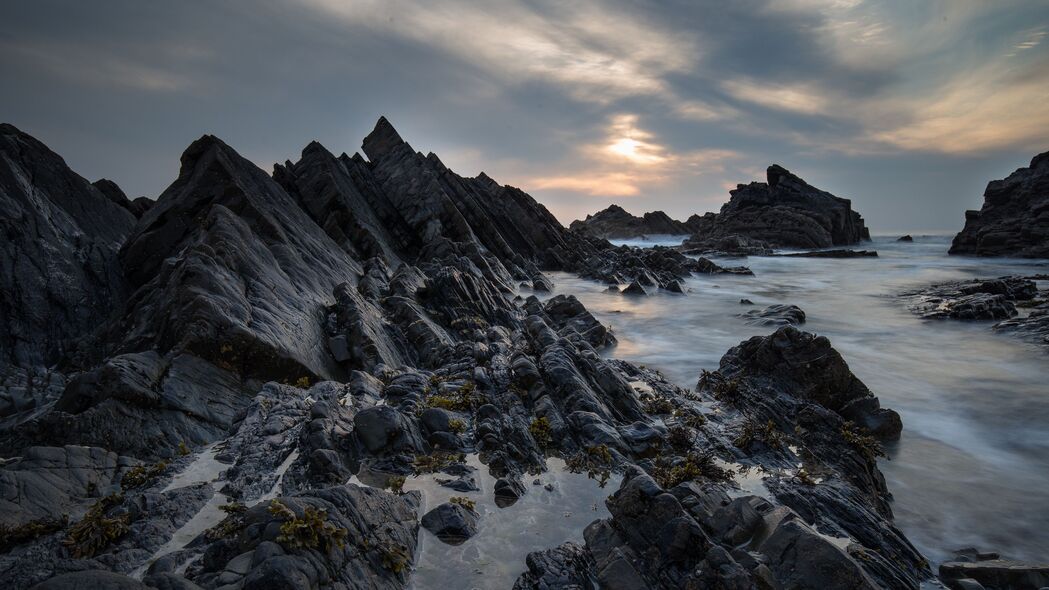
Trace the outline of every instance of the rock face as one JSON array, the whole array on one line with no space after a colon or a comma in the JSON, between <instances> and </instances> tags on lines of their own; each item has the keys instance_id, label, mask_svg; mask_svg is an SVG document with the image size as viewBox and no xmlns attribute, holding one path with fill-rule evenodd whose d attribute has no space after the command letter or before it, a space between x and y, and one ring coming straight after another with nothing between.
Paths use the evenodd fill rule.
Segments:
<instances>
[{"instance_id":1,"label":"rock face","mask_svg":"<svg viewBox=\"0 0 1049 590\"><path fill-rule=\"evenodd\" d=\"M529 195L485 177L464 178L447 169L435 155L415 152L383 118L364 142L366 155L336 156L314 143L268 176L216 137L203 136L184 151L179 177L136 222L119 190L102 180L92 186L70 172L45 148L11 131L17 148L3 152L17 195L33 198L27 224L62 218L51 202L75 194L128 226L94 247L99 273L72 276L64 285L83 294L113 293L104 309L77 309L68 327L44 322L8 356L0 398L0 577L4 587L74 587L80 583L132 588L404 588L409 584L421 524L450 540L485 534L468 502L457 500L421 516L418 492L404 493L406 478L427 477L462 494L491 493L497 506L510 506L530 491L522 482L558 455L574 471L606 482L614 470L628 475L608 504L613 517L588 528L585 545L567 545L530 556L519 588L598 583L609 587L802 586L810 580L826 587L912 587L929 572L892 523L884 482L877 468L877 439L899 435L899 420L857 379L827 341L790 327L740 344L691 393L651 371L601 354L617 340L574 296L541 294L555 288L543 270L563 270L642 293L683 293L685 281L698 273L749 273L661 247L639 251L566 229ZM79 269L94 210L71 213L69 231L40 234L45 242L11 241L12 261L27 252L61 268ZM739 493L732 466L766 469L767 498ZM475 455L496 482L483 486L466 454Z\"/></svg>"},{"instance_id":2,"label":"rock face","mask_svg":"<svg viewBox=\"0 0 1049 590\"><path fill-rule=\"evenodd\" d=\"M68 168L60 157L38 141L10 125L2 124L0 131L0 224L4 237L0 246L0 363L26 367L54 365L72 348L72 340L89 334L105 318L122 304L127 293L122 273L115 256L136 221L130 212L111 201L107 195Z\"/></svg>"},{"instance_id":3,"label":"rock face","mask_svg":"<svg viewBox=\"0 0 1049 590\"><path fill-rule=\"evenodd\" d=\"M694 215L685 222L695 235L691 239L693 249L702 244L732 236L738 236L762 242L772 247L799 248L824 248L854 244L871 239L860 214L852 210L851 202L811 186L779 165L774 164L767 169L767 183L753 182L730 191L731 197L718 214Z\"/></svg>"},{"instance_id":4,"label":"rock face","mask_svg":"<svg viewBox=\"0 0 1049 590\"><path fill-rule=\"evenodd\" d=\"M980 211L966 211L965 227L955 236L949 254L984 256L1007 256L1033 258L1049 258L1049 151L1033 157L1029 167L1017 169L1005 179L990 181L984 193L984 203Z\"/></svg>"},{"instance_id":5,"label":"rock face","mask_svg":"<svg viewBox=\"0 0 1049 590\"><path fill-rule=\"evenodd\" d=\"M569 226L569 230L584 232L603 239L622 239L635 238L648 235L685 235L690 233L689 228L682 222L672 219L665 213L661 211L649 212L640 217L632 215L617 205L612 205L607 208L594 214L588 215L585 219L573 221Z\"/></svg>"}]
</instances>

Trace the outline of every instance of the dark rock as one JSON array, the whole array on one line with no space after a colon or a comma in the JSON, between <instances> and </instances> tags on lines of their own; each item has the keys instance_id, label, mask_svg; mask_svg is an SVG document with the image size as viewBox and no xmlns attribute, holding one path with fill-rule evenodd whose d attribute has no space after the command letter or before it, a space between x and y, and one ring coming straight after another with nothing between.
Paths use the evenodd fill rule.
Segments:
<instances>
[{"instance_id":1,"label":"dark rock","mask_svg":"<svg viewBox=\"0 0 1049 590\"><path fill-rule=\"evenodd\" d=\"M514 585L514 590L586 589L597 587L593 559L587 549L575 543L569 542L553 549L529 553L526 559L527 571L518 578Z\"/></svg>"},{"instance_id":2,"label":"dark rock","mask_svg":"<svg viewBox=\"0 0 1049 590\"><path fill-rule=\"evenodd\" d=\"M736 236L764 242L771 247L804 248L823 248L853 244L871 239L860 214L852 210L850 201L812 187L780 166L772 164L767 171L767 183L753 182L730 191L731 197L718 214L694 215L685 222L695 235L691 242L717 248L715 241L730 238L740 242ZM761 244L746 244L741 251L761 247Z\"/></svg>"},{"instance_id":3,"label":"dark rock","mask_svg":"<svg viewBox=\"0 0 1049 590\"><path fill-rule=\"evenodd\" d=\"M938 284L925 288L904 293L911 310L922 317L928 319L1002 320L1018 316L1017 304L1034 301L1039 293L1035 280L1040 277L1003 277L989 280L979 279ZM1037 305L1026 317L1000 324L1002 331L1014 331L1037 340L1041 334L1040 326L1043 322L1043 310Z\"/></svg>"},{"instance_id":4,"label":"dark rock","mask_svg":"<svg viewBox=\"0 0 1049 590\"><path fill-rule=\"evenodd\" d=\"M416 426L409 418L390 406L378 406L362 410L356 414L353 420L355 436L367 452L378 455L406 452L414 454L425 453L426 447Z\"/></svg>"},{"instance_id":5,"label":"dark rock","mask_svg":"<svg viewBox=\"0 0 1049 590\"><path fill-rule=\"evenodd\" d=\"M690 233L684 223L671 219L666 213L659 211L646 213L641 217L633 216L617 205L612 205L602 211L589 215L583 220L573 221L568 228L573 231L583 231L600 238L607 239L624 239L642 237L646 235L684 235Z\"/></svg>"},{"instance_id":6,"label":"dark rock","mask_svg":"<svg viewBox=\"0 0 1049 590\"><path fill-rule=\"evenodd\" d=\"M96 570L91 570L59 575L32 587L35 590L148 590L150 587L137 580L121 574L113 572Z\"/></svg>"},{"instance_id":7,"label":"dark rock","mask_svg":"<svg viewBox=\"0 0 1049 590\"><path fill-rule=\"evenodd\" d=\"M985 560L944 562L939 567L939 576L949 584L953 581L964 579L974 580L986 588L1003 589L1034 589L1049 586L1049 564L1035 564L1006 559L995 558Z\"/></svg>"},{"instance_id":8,"label":"dark rock","mask_svg":"<svg viewBox=\"0 0 1049 590\"><path fill-rule=\"evenodd\" d=\"M965 228L955 236L949 254L984 256L1009 256L1031 258L1049 258L1049 151L1035 156L1028 167L1018 169L1004 179L991 181L984 192L984 203L980 211L967 211L965 215Z\"/></svg>"},{"instance_id":9,"label":"dark rock","mask_svg":"<svg viewBox=\"0 0 1049 590\"><path fill-rule=\"evenodd\" d=\"M763 256L773 254L773 248L765 241L738 234L734 234L711 236L700 234L692 234L681 246L683 253L691 255L736 256L749 256L754 255ZM696 217L693 219L704 219Z\"/></svg>"},{"instance_id":10,"label":"dark rock","mask_svg":"<svg viewBox=\"0 0 1049 590\"><path fill-rule=\"evenodd\" d=\"M629 285L621 291L622 294L627 295L646 295L648 294L644 287L635 281Z\"/></svg>"},{"instance_id":11,"label":"dark rock","mask_svg":"<svg viewBox=\"0 0 1049 590\"><path fill-rule=\"evenodd\" d=\"M739 315L739 317L745 318L747 323L751 325L773 326L794 325L800 325L805 323L806 316L804 311L796 305L774 304L762 310L752 310Z\"/></svg>"},{"instance_id":12,"label":"dark rock","mask_svg":"<svg viewBox=\"0 0 1049 590\"><path fill-rule=\"evenodd\" d=\"M789 257L826 258L855 258L878 257L877 251L841 249L835 249L833 250L824 250L805 252L799 252L776 254L770 256Z\"/></svg>"},{"instance_id":13,"label":"dark rock","mask_svg":"<svg viewBox=\"0 0 1049 590\"><path fill-rule=\"evenodd\" d=\"M0 124L0 222L0 300L0 363L24 367L53 366L73 348L72 341L89 335L122 304L128 293L117 259L117 252L135 223L134 216L96 187L68 168L62 158L32 137L7 124Z\"/></svg>"},{"instance_id":14,"label":"dark rock","mask_svg":"<svg viewBox=\"0 0 1049 590\"><path fill-rule=\"evenodd\" d=\"M479 516L475 511L456 503L445 502L425 514L422 519L422 526L438 537L442 541L448 544L455 545L461 544L476 534Z\"/></svg>"},{"instance_id":15,"label":"dark rock","mask_svg":"<svg viewBox=\"0 0 1049 590\"><path fill-rule=\"evenodd\" d=\"M895 241L899 242L913 242L914 240L912 236L908 234L900 237Z\"/></svg>"}]
</instances>

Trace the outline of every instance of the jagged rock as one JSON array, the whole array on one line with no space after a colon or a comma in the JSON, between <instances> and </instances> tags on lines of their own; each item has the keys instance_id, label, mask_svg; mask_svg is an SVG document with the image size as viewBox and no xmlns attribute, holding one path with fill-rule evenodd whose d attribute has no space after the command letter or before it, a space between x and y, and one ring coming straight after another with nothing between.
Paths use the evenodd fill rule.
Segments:
<instances>
[{"instance_id":1,"label":"jagged rock","mask_svg":"<svg viewBox=\"0 0 1049 590\"><path fill-rule=\"evenodd\" d=\"M26 368L55 365L72 347L71 340L87 336L123 302L128 293L115 255L136 222L134 216L66 166L64 160L40 142L10 125L0 123L0 230L4 236L0 248L0 362Z\"/></svg>"},{"instance_id":2,"label":"jagged rock","mask_svg":"<svg viewBox=\"0 0 1049 590\"><path fill-rule=\"evenodd\" d=\"M927 319L996 320L1005 320L1017 315L1017 303L1031 302L1040 294L1034 280L1041 277L1002 277L997 279L978 279L937 284L929 287L904 293L912 312ZM1028 335L1039 339L1042 310L1035 308L1028 316L1009 323L1000 324L1004 331L1014 330L1023 335Z\"/></svg>"},{"instance_id":3,"label":"jagged rock","mask_svg":"<svg viewBox=\"0 0 1049 590\"><path fill-rule=\"evenodd\" d=\"M984 193L984 203L980 211L965 211L965 228L955 236L949 254L985 256L1010 256L1032 258L1049 258L1049 151L1033 157L1029 167L1017 169L1005 179L990 181Z\"/></svg>"},{"instance_id":4,"label":"jagged rock","mask_svg":"<svg viewBox=\"0 0 1049 590\"><path fill-rule=\"evenodd\" d=\"M198 585L208 588L237 583L249 588L264 587L295 588L337 587L358 589L375 588L403 588L407 580L416 544L418 492L398 496L375 489L341 485L276 499L277 509L264 502L249 508L241 517L242 526L230 536L221 536L209 543L200 562L187 570L186 577ZM318 532L316 545L283 534L281 525L294 518L308 520L307 509L316 512L327 530ZM231 563L246 554L245 568L230 567Z\"/></svg>"},{"instance_id":5,"label":"jagged rock","mask_svg":"<svg viewBox=\"0 0 1049 590\"><path fill-rule=\"evenodd\" d=\"M476 534L479 515L473 510L456 503L445 502L425 514L421 521L422 526L438 537L442 541L448 544L455 545L461 544Z\"/></svg>"},{"instance_id":6,"label":"jagged rock","mask_svg":"<svg viewBox=\"0 0 1049 590\"><path fill-rule=\"evenodd\" d=\"M63 574L31 587L35 590L148 590L152 588L133 578L118 573L101 570L89 570Z\"/></svg>"},{"instance_id":7,"label":"jagged rock","mask_svg":"<svg viewBox=\"0 0 1049 590\"><path fill-rule=\"evenodd\" d=\"M899 242L913 242L914 240L912 236L908 234L900 237L895 241Z\"/></svg>"},{"instance_id":8,"label":"jagged rock","mask_svg":"<svg viewBox=\"0 0 1049 590\"><path fill-rule=\"evenodd\" d=\"M823 248L852 244L871 239L860 214L852 210L850 201L812 187L782 167L774 164L767 169L767 183L753 182L730 191L731 197L718 214L694 215L685 222L695 235L691 242L706 243L732 236L740 236L765 242L772 247L805 248Z\"/></svg>"},{"instance_id":9,"label":"jagged rock","mask_svg":"<svg viewBox=\"0 0 1049 590\"><path fill-rule=\"evenodd\" d=\"M617 205L612 205L607 208L592 215L587 215L585 219L573 221L569 226L569 230L586 232L594 236L605 239L621 239L641 237L647 235L684 235L690 233L684 223L671 219L666 213L659 211L646 213L641 217L633 216Z\"/></svg>"},{"instance_id":10,"label":"jagged rock","mask_svg":"<svg viewBox=\"0 0 1049 590\"><path fill-rule=\"evenodd\" d=\"M646 295L648 294L644 287L636 281L634 281L620 292L624 295Z\"/></svg>"},{"instance_id":11,"label":"jagged rock","mask_svg":"<svg viewBox=\"0 0 1049 590\"><path fill-rule=\"evenodd\" d=\"M131 201L115 182L108 179L100 179L91 184L96 188L114 203L128 210L136 219L141 217L155 202L147 197L139 197Z\"/></svg>"},{"instance_id":12,"label":"jagged rock","mask_svg":"<svg viewBox=\"0 0 1049 590\"><path fill-rule=\"evenodd\" d=\"M769 306L762 310L753 310L740 314L739 317L745 318L747 323L751 325L773 326L794 325L800 325L805 323L806 315L804 311L797 305L775 304Z\"/></svg>"}]
</instances>

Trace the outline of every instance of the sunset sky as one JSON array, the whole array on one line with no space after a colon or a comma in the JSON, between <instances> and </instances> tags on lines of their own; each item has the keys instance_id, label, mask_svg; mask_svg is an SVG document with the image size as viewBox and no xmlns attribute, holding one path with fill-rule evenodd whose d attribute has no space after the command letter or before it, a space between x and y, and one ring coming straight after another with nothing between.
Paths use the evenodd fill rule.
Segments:
<instances>
[{"instance_id":1,"label":"sunset sky","mask_svg":"<svg viewBox=\"0 0 1049 590\"><path fill-rule=\"evenodd\" d=\"M856 0L606 2L526 0L476 3L457 0L408 1L267 0L247 2L5 2L0 9L0 119L40 138L87 178L111 177L131 196L157 196L177 175L179 154L197 136L213 132L267 171L316 139L335 152L355 152L380 115L386 115L416 150L434 153L461 175L481 172L532 193L565 223L616 202L635 213L661 209L678 218L719 208L735 184L764 179L765 166L777 162L819 187L850 199L875 231L959 230L965 209L978 208L986 181L1004 176L1049 146L1049 2L969 0L879 2Z\"/></svg>"}]
</instances>

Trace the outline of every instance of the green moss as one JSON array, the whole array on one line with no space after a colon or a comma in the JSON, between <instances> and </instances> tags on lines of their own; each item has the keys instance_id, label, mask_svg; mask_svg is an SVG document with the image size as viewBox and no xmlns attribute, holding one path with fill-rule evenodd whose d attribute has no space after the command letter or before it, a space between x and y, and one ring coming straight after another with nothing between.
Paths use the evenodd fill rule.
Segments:
<instances>
[{"instance_id":1,"label":"green moss","mask_svg":"<svg viewBox=\"0 0 1049 590\"><path fill-rule=\"evenodd\" d=\"M449 503L457 504L472 512L475 512L476 505L475 501L468 498L459 496L449 498Z\"/></svg>"},{"instance_id":2,"label":"green moss","mask_svg":"<svg viewBox=\"0 0 1049 590\"><path fill-rule=\"evenodd\" d=\"M466 422L460 419L454 418L449 420L449 431L455 434L462 434L466 432Z\"/></svg>"},{"instance_id":3,"label":"green moss","mask_svg":"<svg viewBox=\"0 0 1049 590\"><path fill-rule=\"evenodd\" d=\"M303 518L298 518L292 510L275 498L269 506L269 513L283 521L280 527L280 533L275 540L287 549L323 549L327 551L344 547L348 532L346 528L337 527L327 520L327 514L325 510L316 508L312 506L305 506Z\"/></svg>"},{"instance_id":4,"label":"green moss","mask_svg":"<svg viewBox=\"0 0 1049 590\"><path fill-rule=\"evenodd\" d=\"M732 480L732 472L718 465L713 456L707 454L689 453L682 461L672 464L664 459L658 459L650 472L651 476L665 489L670 489L682 483L704 479L721 482L726 482Z\"/></svg>"},{"instance_id":5,"label":"green moss","mask_svg":"<svg viewBox=\"0 0 1049 590\"><path fill-rule=\"evenodd\" d=\"M439 472L454 464L465 462L465 454L461 453L451 453L440 451L436 451L429 455L416 455L413 461L413 469L416 475Z\"/></svg>"},{"instance_id":6,"label":"green moss","mask_svg":"<svg viewBox=\"0 0 1049 590\"><path fill-rule=\"evenodd\" d=\"M587 473L589 478L597 480L600 487L604 487L610 479L611 470L614 465L614 459L607 445L588 446L585 450L580 451L566 460L566 468L573 473Z\"/></svg>"},{"instance_id":7,"label":"green moss","mask_svg":"<svg viewBox=\"0 0 1049 590\"><path fill-rule=\"evenodd\" d=\"M644 410L647 414L658 415L664 415L674 413L675 407L671 401L661 396L657 396L649 394L645 394L640 397L643 404Z\"/></svg>"},{"instance_id":8,"label":"green moss","mask_svg":"<svg viewBox=\"0 0 1049 590\"><path fill-rule=\"evenodd\" d=\"M539 448L544 449L552 442L552 429L549 421L544 415L543 416L533 419L529 427L529 432Z\"/></svg>"},{"instance_id":9,"label":"green moss","mask_svg":"<svg viewBox=\"0 0 1049 590\"><path fill-rule=\"evenodd\" d=\"M784 445L782 433L778 429L775 423L770 419L764 424L752 419L748 419L744 424L738 436L734 439L733 444L737 447L744 450L749 449L754 443L761 443L772 449L781 449Z\"/></svg>"},{"instance_id":10,"label":"green moss","mask_svg":"<svg viewBox=\"0 0 1049 590\"><path fill-rule=\"evenodd\" d=\"M448 394L430 394L425 400L426 407L431 407L444 409L450 411L470 411L486 402L485 398L476 392L476 386L473 382L468 381L456 391Z\"/></svg>"},{"instance_id":11,"label":"green moss","mask_svg":"<svg viewBox=\"0 0 1049 590\"><path fill-rule=\"evenodd\" d=\"M114 494L101 499L92 506L81 520L69 529L67 537L63 542L74 558L80 559L93 557L129 531L129 516L125 514L109 517L108 512L114 507L121 503L123 499L122 495Z\"/></svg>"},{"instance_id":12,"label":"green moss","mask_svg":"<svg viewBox=\"0 0 1049 590\"><path fill-rule=\"evenodd\" d=\"M851 421L847 421L842 425L841 432L842 438L852 447L868 460L873 462L879 457L887 457L879 441Z\"/></svg>"},{"instance_id":13,"label":"green moss","mask_svg":"<svg viewBox=\"0 0 1049 590\"><path fill-rule=\"evenodd\" d=\"M0 524L0 553L5 552L18 545L58 531L68 526L68 517L63 515L60 519L47 517L30 521L14 527Z\"/></svg>"},{"instance_id":14,"label":"green moss","mask_svg":"<svg viewBox=\"0 0 1049 590\"><path fill-rule=\"evenodd\" d=\"M387 488L392 492L399 495L403 493L403 489L406 482L406 476L390 476L385 483L385 487Z\"/></svg>"},{"instance_id":15,"label":"green moss","mask_svg":"<svg viewBox=\"0 0 1049 590\"><path fill-rule=\"evenodd\" d=\"M120 486L124 489L130 489L144 486L150 483L158 477L163 474L167 467L167 463L162 461L150 466L138 465L133 467L123 475Z\"/></svg>"},{"instance_id":16,"label":"green moss","mask_svg":"<svg viewBox=\"0 0 1049 590\"><path fill-rule=\"evenodd\" d=\"M405 547L398 544L388 543L384 543L379 547L382 557L382 566L395 574L399 574L406 570L411 561L411 556Z\"/></svg>"},{"instance_id":17,"label":"green moss","mask_svg":"<svg viewBox=\"0 0 1049 590\"><path fill-rule=\"evenodd\" d=\"M684 452L692 448L694 441L694 437L691 431L687 427L679 425L668 427L667 443L674 449L679 452Z\"/></svg>"}]
</instances>

